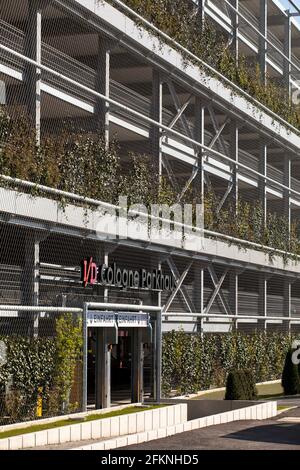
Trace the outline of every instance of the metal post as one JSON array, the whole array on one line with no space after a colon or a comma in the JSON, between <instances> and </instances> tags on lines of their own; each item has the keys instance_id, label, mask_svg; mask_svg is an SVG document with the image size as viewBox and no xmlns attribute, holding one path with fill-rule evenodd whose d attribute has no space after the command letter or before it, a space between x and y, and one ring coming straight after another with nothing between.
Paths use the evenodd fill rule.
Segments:
<instances>
[{"instance_id":1,"label":"metal post","mask_svg":"<svg viewBox=\"0 0 300 470\"><path fill-rule=\"evenodd\" d=\"M267 319L267 287L268 279L266 274L264 273L260 273L259 280L259 313L262 318L263 325L265 332L267 328L266 317Z\"/></svg>"},{"instance_id":2,"label":"metal post","mask_svg":"<svg viewBox=\"0 0 300 470\"><path fill-rule=\"evenodd\" d=\"M154 373L155 377L154 386L155 400L160 403L161 397L161 384L162 362L162 316L161 312L162 302L162 295L160 291L158 294L158 307L160 307L160 310L156 312L155 329L155 336L153 339L155 351L155 362L154 366L155 370ZM158 266L158 270L161 271L162 267L161 259L159 261Z\"/></svg>"},{"instance_id":3,"label":"metal post","mask_svg":"<svg viewBox=\"0 0 300 470\"><path fill-rule=\"evenodd\" d=\"M142 403L144 390L143 389L143 365L144 355L142 337L142 332L140 328L133 328L132 343L132 359L131 382L132 382L131 395L132 403Z\"/></svg>"},{"instance_id":4,"label":"metal post","mask_svg":"<svg viewBox=\"0 0 300 470\"><path fill-rule=\"evenodd\" d=\"M267 145L263 142L261 140L260 144L259 167L259 171L262 175L264 175L259 178L258 184L259 192L259 198L262 206L263 212L264 222L266 225L267 213L267 204L266 183L266 179L263 176L268 176L267 175Z\"/></svg>"},{"instance_id":5,"label":"metal post","mask_svg":"<svg viewBox=\"0 0 300 470\"><path fill-rule=\"evenodd\" d=\"M24 305L39 306L39 292L40 270L40 241L41 237L36 233L27 233L25 240L25 256L24 267L21 280L22 290L22 304ZM33 336L38 337L39 318L40 314L39 312L34 314L33 329Z\"/></svg>"},{"instance_id":6,"label":"metal post","mask_svg":"<svg viewBox=\"0 0 300 470\"><path fill-rule=\"evenodd\" d=\"M111 353L110 346L108 343L107 332L107 328L97 328L96 335L96 381L95 385L96 395L96 409L110 408L111 404Z\"/></svg>"},{"instance_id":7,"label":"metal post","mask_svg":"<svg viewBox=\"0 0 300 470\"><path fill-rule=\"evenodd\" d=\"M236 161L236 165L234 165L232 179L233 177L233 192L235 204L236 212L238 209L239 185L238 176L239 168L238 170L239 152L239 130L236 121L232 121L231 124L230 132L231 136L231 158Z\"/></svg>"},{"instance_id":8,"label":"metal post","mask_svg":"<svg viewBox=\"0 0 300 470\"><path fill-rule=\"evenodd\" d=\"M239 57L239 41L238 37L239 21L239 16L238 12L239 8L239 0L229 0L231 4L237 11L235 11L229 7L229 15L231 19L232 25L232 49L234 57L235 57L236 63L238 63Z\"/></svg>"},{"instance_id":9,"label":"metal post","mask_svg":"<svg viewBox=\"0 0 300 470\"><path fill-rule=\"evenodd\" d=\"M203 145L205 144L204 140L205 130L205 109L200 99L197 96L195 99L195 118L194 135L194 139ZM200 147L198 154L197 165L197 175L195 179L195 183L196 187L201 203L204 204L204 174L203 155L203 151Z\"/></svg>"},{"instance_id":10,"label":"metal post","mask_svg":"<svg viewBox=\"0 0 300 470\"><path fill-rule=\"evenodd\" d=\"M152 86L152 101L151 118L155 120L160 123L162 123L162 105L163 89L163 85L160 74L157 70L153 69ZM151 130L151 141L152 153L154 158L155 164L158 163L158 172L160 178L162 175L162 132L160 128L154 125Z\"/></svg>"},{"instance_id":11,"label":"metal post","mask_svg":"<svg viewBox=\"0 0 300 470\"><path fill-rule=\"evenodd\" d=\"M197 14L199 19L200 27L202 28L203 25L205 20L205 4L206 0L198 0L198 4L197 9L198 9Z\"/></svg>"},{"instance_id":12,"label":"metal post","mask_svg":"<svg viewBox=\"0 0 300 470\"><path fill-rule=\"evenodd\" d=\"M284 19L284 33L283 50L286 57L283 60L283 81L285 89L287 93L289 97L291 93L291 73L292 69L291 65L292 55L292 35L291 22L291 18L289 10L286 10L287 15Z\"/></svg>"},{"instance_id":13,"label":"metal post","mask_svg":"<svg viewBox=\"0 0 300 470\"><path fill-rule=\"evenodd\" d=\"M96 91L104 95L109 98L110 92L110 50L111 44L105 39L101 36L99 36L98 41L98 47L96 83ZM104 137L106 146L110 145L109 144L109 112L110 108L109 103L104 101L105 100L98 99L96 103L95 111L96 121L96 126Z\"/></svg>"},{"instance_id":14,"label":"metal post","mask_svg":"<svg viewBox=\"0 0 300 470\"><path fill-rule=\"evenodd\" d=\"M238 274L235 269L230 272L229 281L229 288L230 294L229 303L231 311L234 315L238 315L239 311L238 304L239 291L238 293L239 287L239 278ZM236 318L234 321L234 329L237 330L238 328L238 321Z\"/></svg>"},{"instance_id":15,"label":"metal post","mask_svg":"<svg viewBox=\"0 0 300 470\"><path fill-rule=\"evenodd\" d=\"M109 252L106 248L104 252L104 257L103 261L106 266L108 266L109 260ZM108 302L109 292L109 290L106 286L104 289L104 302Z\"/></svg>"},{"instance_id":16,"label":"metal post","mask_svg":"<svg viewBox=\"0 0 300 470\"><path fill-rule=\"evenodd\" d=\"M204 307L204 268L201 264L195 263L194 268L194 273L193 296L193 301L195 308L196 312L203 313ZM203 318L200 318L198 324L198 332L200 331L201 336L203 336L204 329L203 326Z\"/></svg>"},{"instance_id":17,"label":"metal post","mask_svg":"<svg viewBox=\"0 0 300 470\"><path fill-rule=\"evenodd\" d=\"M263 36L259 36L259 63L262 82L266 83L267 73L267 53L268 43L266 42L268 27L268 4L267 0L260 0L260 9L259 26L259 30Z\"/></svg>"},{"instance_id":18,"label":"metal post","mask_svg":"<svg viewBox=\"0 0 300 470\"><path fill-rule=\"evenodd\" d=\"M289 232L290 234L291 222L291 195L289 189L285 189L284 192L283 205L284 203L283 211L284 209L284 214L288 222ZM286 188L291 188L291 173L292 165L290 156L286 155L284 159L284 185L288 187Z\"/></svg>"},{"instance_id":19,"label":"metal post","mask_svg":"<svg viewBox=\"0 0 300 470\"><path fill-rule=\"evenodd\" d=\"M88 341L87 320L87 314L88 308L86 303L85 302L83 309L83 319L82 323L83 333L83 357L82 364L83 362L82 379L83 384L82 389L82 411L86 411L87 409L87 369L88 363L87 365L88 359Z\"/></svg>"},{"instance_id":20,"label":"metal post","mask_svg":"<svg viewBox=\"0 0 300 470\"><path fill-rule=\"evenodd\" d=\"M284 306L284 310L283 315L289 317L291 317L292 310L291 299L292 299L291 295L291 291L292 281L289 279L284 279L284 283L283 287L284 291L284 303L283 301ZM285 331L287 330L290 335L291 330L291 326L290 321L286 321L288 322L283 322L283 326Z\"/></svg>"},{"instance_id":21,"label":"metal post","mask_svg":"<svg viewBox=\"0 0 300 470\"><path fill-rule=\"evenodd\" d=\"M156 373L157 377L156 382L156 401L159 403L161 400L161 385L162 363L162 316L161 309L156 315Z\"/></svg>"},{"instance_id":22,"label":"metal post","mask_svg":"<svg viewBox=\"0 0 300 470\"><path fill-rule=\"evenodd\" d=\"M26 90L25 98L26 97L28 113L34 124L36 131L36 140L39 145L40 139L41 102L41 70L38 66L26 63L24 77L24 82ZM41 9L42 4L40 1L30 0L28 3L28 20L25 35L24 47L25 55L39 64L41 64L41 35L42 18Z\"/></svg>"}]
</instances>

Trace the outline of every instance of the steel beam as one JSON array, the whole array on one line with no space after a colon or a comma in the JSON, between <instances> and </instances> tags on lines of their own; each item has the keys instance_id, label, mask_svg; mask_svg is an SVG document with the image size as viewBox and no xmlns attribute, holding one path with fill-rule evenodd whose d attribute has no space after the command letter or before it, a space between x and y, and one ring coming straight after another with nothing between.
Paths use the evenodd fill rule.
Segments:
<instances>
[{"instance_id":1,"label":"steel beam","mask_svg":"<svg viewBox=\"0 0 300 470\"><path fill-rule=\"evenodd\" d=\"M190 95L187 101L182 105L180 109L177 109L177 112L173 119L169 122L168 127L172 129L177 122L182 116L185 111L191 102L192 96L193 95ZM167 132L165 131L162 133L164 134Z\"/></svg>"},{"instance_id":2,"label":"steel beam","mask_svg":"<svg viewBox=\"0 0 300 470\"><path fill-rule=\"evenodd\" d=\"M267 213L267 181L263 176L267 176L267 146L264 141L261 140L259 146L260 144L259 159L259 171L261 175L264 175L260 177L259 178L258 182L259 194L259 198L262 206L263 212L264 222L266 225Z\"/></svg>"},{"instance_id":3,"label":"steel beam","mask_svg":"<svg viewBox=\"0 0 300 470\"><path fill-rule=\"evenodd\" d=\"M231 158L237 163L234 165L232 165L232 170L233 176L232 187L234 194L234 196L236 211L238 207L239 189L238 173L239 171L238 165L239 159L239 129L236 121L231 121L230 136L230 148Z\"/></svg>"},{"instance_id":4,"label":"steel beam","mask_svg":"<svg viewBox=\"0 0 300 470\"><path fill-rule=\"evenodd\" d=\"M109 343L108 345L107 332L107 328L96 328L96 369L95 373L96 379L95 387L96 393L96 409L110 408L111 404L111 351Z\"/></svg>"},{"instance_id":5,"label":"steel beam","mask_svg":"<svg viewBox=\"0 0 300 470\"><path fill-rule=\"evenodd\" d=\"M288 222L289 231L290 233L291 225L291 194L289 190L290 189L285 189L284 191L283 204L284 205L283 209L284 215L286 218ZM289 155L284 156L284 183L286 187L291 189L292 179L291 171L292 167L292 163L291 159Z\"/></svg>"},{"instance_id":6,"label":"steel beam","mask_svg":"<svg viewBox=\"0 0 300 470\"><path fill-rule=\"evenodd\" d=\"M178 198L178 202L180 202L182 198L194 180L197 178L196 182L196 186L200 195L201 202L204 200L204 183L209 182L207 173L204 172L204 159L209 152L198 149L198 158L197 165L193 168L191 176L190 176ZM205 122L204 112L204 108L201 104L200 100L196 100L195 123L195 140L197 140L201 143L204 142L204 126ZM212 148L220 137L227 124L230 121L228 117L215 133L215 136L211 140L208 146L210 148Z\"/></svg>"},{"instance_id":7,"label":"steel beam","mask_svg":"<svg viewBox=\"0 0 300 470\"><path fill-rule=\"evenodd\" d=\"M268 329L267 328L266 318L267 316L267 294L268 280L269 276L264 273L260 273L259 278L259 305L258 303L259 315L260 315L262 319L261 321L263 325L264 330Z\"/></svg>"},{"instance_id":8,"label":"steel beam","mask_svg":"<svg viewBox=\"0 0 300 470\"><path fill-rule=\"evenodd\" d=\"M38 67L41 63L42 27L42 15L41 2L30 0L28 3L28 18L24 41L24 52L27 57L35 61L37 65L35 65L28 63L25 64L24 79L24 93L27 105L28 114L32 120L35 127L37 144L39 144L40 140L41 103L41 69Z\"/></svg>"},{"instance_id":9,"label":"steel beam","mask_svg":"<svg viewBox=\"0 0 300 470\"><path fill-rule=\"evenodd\" d=\"M289 97L291 94L291 88L292 56L292 36L291 17L288 10L288 15L285 17L283 17L284 25L284 33L283 50L285 57L283 60L283 81L285 89Z\"/></svg>"},{"instance_id":10,"label":"steel beam","mask_svg":"<svg viewBox=\"0 0 300 470\"><path fill-rule=\"evenodd\" d=\"M230 308L232 312L235 316L239 314L239 276L237 270L236 271L235 269L230 271L229 278L229 302ZM239 322L235 321L235 329L239 328L238 327L238 323Z\"/></svg>"},{"instance_id":11,"label":"steel beam","mask_svg":"<svg viewBox=\"0 0 300 470\"><path fill-rule=\"evenodd\" d=\"M210 116L214 129L215 133L218 134L220 127L219 122L218 124L217 118L213 109L212 106L208 106L208 109ZM219 140L220 149L224 154L225 155L229 156L228 147L227 149L226 143L220 133L217 140ZM227 123L229 120L229 118L227 118L225 122Z\"/></svg>"},{"instance_id":12,"label":"steel beam","mask_svg":"<svg viewBox=\"0 0 300 470\"><path fill-rule=\"evenodd\" d=\"M157 70L153 69L152 84L152 94L151 117L152 119L159 123L162 123L163 95L163 82L161 78L161 74ZM163 176L162 175L162 129L156 126L152 126L150 134L151 145L153 157L157 160L159 177Z\"/></svg>"},{"instance_id":13,"label":"steel beam","mask_svg":"<svg viewBox=\"0 0 300 470\"><path fill-rule=\"evenodd\" d=\"M195 311L203 313L204 309L204 266L198 263L194 263L194 271L193 294L193 302L195 306ZM198 324L198 331L202 335L204 331L203 326L203 318L200 318Z\"/></svg>"},{"instance_id":14,"label":"steel beam","mask_svg":"<svg viewBox=\"0 0 300 470\"><path fill-rule=\"evenodd\" d=\"M142 403L143 401L144 390L143 377L143 372L144 354L142 338L142 332L141 328L133 328L132 337L132 355L131 378L131 399L132 403Z\"/></svg>"},{"instance_id":15,"label":"steel beam","mask_svg":"<svg viewBox=\"0 0 300 470\"><path fill-rule=\"evenodd\" d=\"M287 278L288 279L284 279L283 288L283 295L284 299L283 303L284 311L284 316L291 317L292 313L292 295L291 290L293 281L291 279ZM288 322L288 330L290 334L290 322Z\"/></svg>"},{"instance_id":16,"label":"steel beam","mask_svg":"<svg viewBox=\"0 0 300 470\"><path fill-rule=\"evenodd\" d=\"M168 80L167 82L174 105L176 109L177 114L179 114L179 119L181 120L182 124L187 136L193 139L193 135L191 130L190 125L187 119L183 113L181 113L182 105L181 105L174 86L171 80ZM199 148L195 147L195 151L197 152Z\"/></svg>"},{"instance_id":17,"label":"steel beam","mask_svg":"<svg viewBox=\"0 0 300 470\"><path fill-rule=\"evenodd\" d=\"M209 272L214 285L215 289L207 305L204 309L204 313L209 313L212 306L214 302L218 295L223 307L226 314L230 315L231 311L229 306L221 291L221 288L224 281L228 273L229 269L229 268L225 269L220 279L218 279L215 272L213 267L209 265L208 270Z\"/></svg>"},{"instance_id":18,"label":"steel beam","mask_svg":"<svg viewBox=\"0 0 300 470\"><path fill-rule=\"evenodd\" d=\"M229 0L230 4L232 5L235 10L229 8L229 16L231 20L232 28L232 35L231 46L234 58L237 64L239 60L239 12L238 14L239 6L239 0Z\"/></svg>"},{"instance_id":19,"label":"steel beam","mask_svg":"<svg viewBox=\"0 0 300 470\"><path fill-rule=\"evenodd\" d=\"M193 261L189 262L189 263L181 275L179 273L176 267L174 262L168 257L167 262L176 281L176 287L170 296L165 304L162 309L163 312L167 312L176 296L180 292L190 312L195 311L195 309L189 296L182 287L184 281L192 265L193 265Z\"/></svg>"}]
</instances>

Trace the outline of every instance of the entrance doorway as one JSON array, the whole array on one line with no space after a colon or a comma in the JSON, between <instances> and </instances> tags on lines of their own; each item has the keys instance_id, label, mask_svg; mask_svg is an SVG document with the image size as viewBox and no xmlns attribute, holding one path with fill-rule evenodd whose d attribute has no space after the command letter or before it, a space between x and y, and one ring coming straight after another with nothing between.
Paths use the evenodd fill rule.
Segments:
<instances>
[{"instance_id":1,"label":"entrance doorway","mask_svg":"<svg viewBox=\"0 0 300 470\"><path fill-rule=\"evenodd\" d=\"M132 370L132 335L130 329L122 329L118 331L118 344L112 346L111 357L111 401L112 405L117 404L131 403L131 392Z\"/></svg>"},{"instance_id":2,"label":"entrance doorway","mask_svg":"<svg viewBox=\"0 0 300 470\"><path fill-rule=\"evenodd\" d=\"M86 364L87 405L91 408L105 408L116 405L141 402L145 399L153 400L155 396L155 386L156 366L155 349L152 340L153 326L148 313L141 313L89 311L87 319L86 342L87 359Z\"/></svg>"}]
</instances>

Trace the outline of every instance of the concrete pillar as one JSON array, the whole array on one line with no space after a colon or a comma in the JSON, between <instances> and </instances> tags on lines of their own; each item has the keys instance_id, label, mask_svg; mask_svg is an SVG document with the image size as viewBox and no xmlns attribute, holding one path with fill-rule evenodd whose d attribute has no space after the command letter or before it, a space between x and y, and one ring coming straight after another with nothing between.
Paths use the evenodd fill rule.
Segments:
<instances>
[{"instance_id":1,"label":"concrete pillar","mask_svg":"<svg viewBox=\"0 0 300 470\"><path fill-rule=\"evenodd\" d=\"M95 87L96 91L109 98L110 92L110 54L111 42L99 35L98 40L98 46L97 67L96 80ZM104 138L107 146L109 145L109 112L110 108L109 103L99 98L96 103L95 110L96 127Z\"/></svg>"},{"instance_id":2,"label":"concrete pillar","mask_svg":"<svg viewBox=\"0 0 300 470\"><path fill-rule=\"evenodd\" d=\"M106 328L96 328L96 371L95 375L96 379L95 388L95 395L96 409L109 408L111 405L111 352Z\"/></svg>"},{"instance_id":3,"label":"concrete pillar","mask_svg":"<svg viewBox=\"0 0 300 470\"><path fill-rule=\"evenodd\" d=\"M38 66L26 63L25 67L24 76L25 99L27 107L27 111L36 129L36 137L38 144L40 141L40 130L41 108L41 71ZM39 65L41 62L41 36L42 14L42 9L43 3L39 0L29 0L28 5L28 16L27 27L25 32L24 47L24 54L29 58L35 60Z\"/></svg>"},{"instance_id":4,"label":"concrete pillar","mask_svg":"<svg viewBox=\"0 0 300 470\"><path fill-rule=\"evenodd\" d=\"M162 123L162 110L163 88L163 84L160 73L155 69L153 70L152 85L152 99L151 114L151 118L157 122ZM154 163L158 166L158 173L161 178L162 172L162 132L160 128L156 126L153 126L150 133L151 143L151 147L153 158Z\"/></svg>"},{"instance_id":5,"label":"concrete pillar","mask_svg":"<svg viewBox=\"0 0 300 470\"><path fill-rule=\"evenodd\" d=\"M267 51L268 45L266 41L268 28L268 4L267 0L260 0L260 6L259 27L259 31L264 36L259 36L259 63L261 75L261 78L264 83L266 82L267 70Z\"/></svg>"},{"instance_id":6,"label":"concrete pillar","mask_svg":"<svg viewBox=\"0 0 300 470\"><path fill-rule=\"evenodd\" d=\"M266 224L267 214L267 200L266 187L267 183L265 178L263 177L268 175L267 174L267 145L263 142L261 140L260 144L259 165L259 171L263 176L259 178L258 184L259 194L259 199L261 203L263 211L264 217L264 221Z\"/></svg>"},{"instance_id":7,"label":"concrete pillar","mask_svg":"<svg viewBox=\"0 0 300 470\"><path fill-rule=\"evenodd\" d=\"M205 109L201 101L198 97L195 97L195 118L194 135L194 139L202 145L206 144L204 138L205 136ZM204 171L203 150L199 146L199 150L197 154L198 158L197 165L197 175L194 181L194 184L201 203L204 203L205 182L204 179Z\"/></svg>"},{"instance_id":8,"label":"concrete pillar","mask_svg":"<svg viewBox=\"0 0 300 470\"><path fill-rule=\"evenodd\" d=\"M287 11L287 15L284 19L284 33L283 50L286 57L283 60L283 81L284 87L289 97L291 94L291 73L292 69L291 65L292 53L292 39L291 20L291 16L289 15L289 11Z\"/></svg>"},{"instance_id":9,"label":"concrete pillar","mask_svg":"<svg viewBox=\"0 0 300 470\"><path fill-rule=\"evenodd\" d=\"M144 392L143 383L143 371L144 355L142 337L142 328L132 328L132 366L131 377L132 381L131 392L131 399L132 403L139 403L143 402L143 396Z\"/></svg>"}]
</instances>

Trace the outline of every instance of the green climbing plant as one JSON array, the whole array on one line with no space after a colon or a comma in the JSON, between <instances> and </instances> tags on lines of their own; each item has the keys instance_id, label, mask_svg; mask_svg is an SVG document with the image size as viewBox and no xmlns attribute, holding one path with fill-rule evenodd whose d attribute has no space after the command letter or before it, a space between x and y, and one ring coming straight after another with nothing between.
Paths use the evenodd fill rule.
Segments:
<instances>
[{"instance_id":1,"label":"green climbing plant","mask_svg":"<svg viewBox=\"0 0 300 470\"><path fill-rule=\"evenodd\" d=\"M82 330L82 321L74 317L71 313L64 314L56 320L56 336L55 340L56 350L54 381L53 387L58 395L61 402L62 409L61 411L65 413L69 412L71 407L70 396L73 384L76 364L81 360L81 353L83 341Z\"/></svg>"},{"instance_id":2,"label":"green climbing plant","mask_svg":"<svg viewBox=\"0 0 300 470\"><path fill-rule=\"evenodd\" d=\"M273 81L269 76L263 77L258 63L254 60L250 60L240 55L238 62L225 37L209 19L203 22L199 18L197 5L187 1L177 0L123 0L123 3L150 22L160 30L197 57L216 70L233 83L237 85L247 93L296 128L300 129L300 116L299 107L292 102L285 90L284 86ZM201 70L205 70L208 76L214 75L211 71L191 56L178 49L182 55L184 63L193 63L199 66ZM146 28L144 23L135 16L131 15L138 26L144 29L148 29L150 33L159 38L162 43L168 43L167 38L163 37L150 28ZM111 0L107 0L115 7L122 10L122 6ZM174 44L169 41L170 45L174 48ZM126 14L130 16L126 10Z\"/></svg>"}]
</instances>

